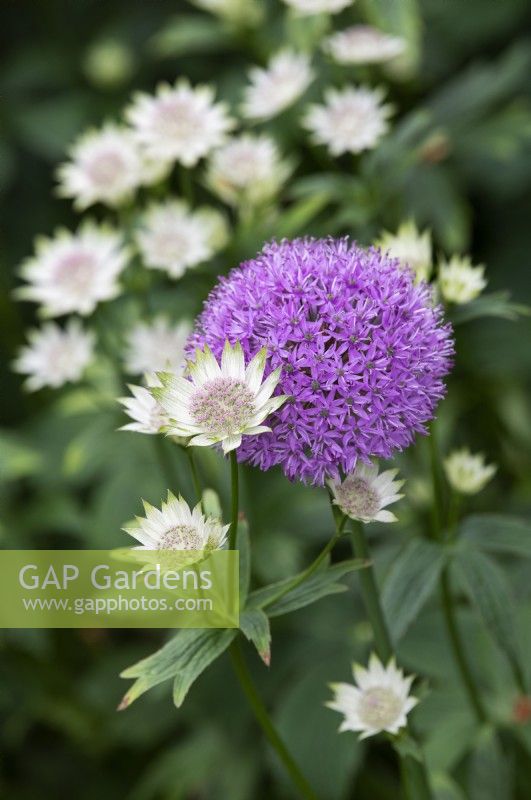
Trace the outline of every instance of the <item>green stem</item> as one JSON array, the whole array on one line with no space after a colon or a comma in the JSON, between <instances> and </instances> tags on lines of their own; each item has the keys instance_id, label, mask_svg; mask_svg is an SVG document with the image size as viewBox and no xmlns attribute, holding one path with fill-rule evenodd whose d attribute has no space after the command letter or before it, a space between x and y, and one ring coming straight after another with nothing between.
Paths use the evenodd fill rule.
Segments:
<instances>
[{"instance_id":1,"label":"green stem","mask_svg":"<svg viewBox=\"0 0 531 800\"><path fill-rule=\"evenodd\" d=\"M432 478L434 497L434 502L432 507L434 531L436 538L441 538L443 527L443 515L444 497L438 446L436 435L436 428L434 423L431 424L428 440L430 456L430 463Z\"/></svg>"},{"instance_id":2,"label":"green stem","mask_svg":"<svg viewBox=\"0 0 531 800\"><path fill-rule=\"evenodd\" d=\"M236 544L239 509L239 475L237 458L235 449L230 452L231 478L231 523L229 531L229 549L236 549Z\"/></svg>"},{"instance_id":3,"label":"green stem","mask_svg":"<svg viewBox=\"0 0 531 800\"><path fill-rule=\"evenodd\" d=\"M230 647L230 653L234 669L243 690L258 722L267 738L277 754L294 784L297 788L301 796L309 800L318 800L317 796L297 765L275 728L265 706L257 692L246 664L237 639Z\"/></svg>"},{"instance_id":4,"label":"green stem","mask_svg":"<svg viewBox=\"0 0 531 800\"><path fill-rule=\"evenodd\" d=\"M443 612L447 629L453 652L454 658L471 705L477 718L480 723L485 723L488 718L479 694L466 657L458 626L451 589L449 569L447 566L442 572L440 582Z\"/></svg>"},{"instance_id":5,"label":"green stem","mask_svg":"<svg viewBox=\"0 0 531 800\"><path fill-rule=\"evenodd\" d=\"M347 518L343 517L340 522L336 526L336 532L321 551L314 561L310 564L308 568L294 578L290 584L282 588L265 603L264 608L269 607L303 583L315 572L323 561L331 551L343 533L344 528Z\"/></svg>"},{"instance_id":6,"label":"green stem","mask_svg":"<svg viewBox=\"0 0 531 800\"><path fill-rule=\"evenodd\" d=\"M386 664L393 655L393 648L379 599L379 593L372 565L370 565L359 572L362 597L373 632L376 652L382 662ZM365 536L362 522L352 522L352 544L354 553L357 558L368 561L371 559Z\"/></svg>"}]
</instances>

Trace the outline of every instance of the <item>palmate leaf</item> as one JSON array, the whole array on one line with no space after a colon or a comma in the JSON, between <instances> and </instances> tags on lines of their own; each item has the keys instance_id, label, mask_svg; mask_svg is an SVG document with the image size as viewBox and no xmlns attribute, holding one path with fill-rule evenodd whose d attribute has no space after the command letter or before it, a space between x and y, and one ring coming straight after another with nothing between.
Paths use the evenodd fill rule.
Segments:
<instances>
[{"instance_id":1,"label":"palmate leaf","mask_svg":"<svg viewBox=\"0 0 531 800\"><path fill-rule=\"evenodd\" d=\"M338 579L351 572L367 566L367 562L361 559L350 559L329 567L328 561L309 578L277 601L273 601L276 595L296 580L296 575L252 592L249 596L247 609L254 609L267 607L267 613L270 618L283 615L307 606L328 595L345 591L347 587L342 583L338 583Z\"/></svg>"},{"instance_id":2,"label":"palmate leaf","mask_svg":"<svg viewBox=\"0 0 531 800\"><path fill-rule=\"evenodd\" d=\"M476 319L484 317L494 317L501 318L513 321L520 316L529 316L531 313L531 308L525 305L512 302L508 290L494 293L483 295L472 301L453 308L448 312L448 317L455 326Z\"/></svg>"},{"instance_id":3,"label":"palmate leaf","mask_svg":"<svg viewBox=\"0 0 531 800\"><path fill-rule=\"evenodd\" d=\"M265 612L260 609L246 609L240 616L240 629L247 639L253 643L262 661L268 666L270 665L271 655L271 636L269 620Z\"/></svg>"},{"instance_id":4,"label":"palmate leaf","mask_svg":"<svg viewBox=\"0 0 531 800\"><path fill-rule=\"evenodd\" d=\"M531 557L531 522L517 517L486 513L474 515L465 518L460 525L460 534L466 542L487 551L505 553L517 556Z\"/></svg>"},{"instance_id":5,"label":"palmate leaf","mask_svg":"<svg viewBox=\"0 0 531 800\"><path fill-rule=\"evenodd\" d=\"M186 629L181 631L158 651L123 671L120 677L137 679L125 695L117 708L122 711L149 689L169 679L174 679L174 701L177 708L181 705L194 681L206 668L227 649L237 634L236 630L200 629Z\"/></svg>"},{"instance_id":6,"label":"palmate leaf","mask_svg":"<svg viewBox=\"0 0 531 800\"><path fill-rule=\"evenodd\" d=\"M383 610L395 643L404 635L410 625L418 615L434 589L446 560L445 549L438 544L420 539L415 539L408 544L396 559L384 585L382 597Z\"/></svg>"}]
</instances>

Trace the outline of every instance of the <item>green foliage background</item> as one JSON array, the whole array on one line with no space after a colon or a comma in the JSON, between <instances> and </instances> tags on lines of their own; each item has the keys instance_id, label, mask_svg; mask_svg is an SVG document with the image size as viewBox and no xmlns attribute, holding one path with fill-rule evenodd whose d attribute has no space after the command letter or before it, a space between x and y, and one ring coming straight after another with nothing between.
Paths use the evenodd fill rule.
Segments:
<instances>
[{"instance_id":1,"label":"green foliage background","mask_svg":"<svg viewBox=\"0 0 531 800\"><path fill-rule=\"evenodd\" d=\"M125 543L119 527L137 511L140 495L157 504L167 486L149 437L113 433L123 419L118 408L99 409L87 390L24 394L9 364L34 318L32 307L12 303L17 264L31 251L34 235L77 222L68 203L53 198L53 170L73 138L88 125L116 115L135 88L152 90L157 81L187 74L193 82L215 80L224 99L237 98L247 66L267 57L282 34L279 3L266 3L268 24L241 36L183 2L106 0L4 0L2 5L0 93L1 303L0 545L7 548L109 547ZM402 31L418 42L419 65L409 78L391 83L390 95L398 110L389 138L355 172L351 161L332 161L309 145L290 112L272 124L273 131L286 150L297 153L298 167L280 221L258 223L233 241L233 262L251 254L270 235L349 233L366 243L411 215L433 231L437 251L468 252L487 266L489 292L510 289L518 302L530 302L531 128L529 4L524 0L365 0L365 17ZM163 631L3 631L0 654L0 796L13 800L66 797L140 800L288 798L294 795L260 736L223 657L201 677L178 712L172 705L167 684L162 684L123 713L114 712L125 688L117 673L162 644ZM350 661L365 658L371 643L354 574L346 580L350 589L273 623L272 667L269 673L249 649L253 671L281 730L312 782L326 800L393 800L398 796L396 764L385 742L359 745L351 734L337 735L338 717L323 707L328 681L348 678ZM527 397L531 376L530 320L473 319L457 330L457 363L440 415L441 448L466 443L500 465L497 477L471 505L472 510L531 517L531 411ZM510 755L474 724L459 686L434 595L401 638L398 651L403 665L427 679L424 699L415 715L441 800L523 800L531 795L531 725L517 726L518 747ZM245 472L244 502L252 534L255 584L283 578L306 565L331 534L326 494L249 470ZM408 482L409 503L402 503L400 526L370 530L379 575L384 582L398 553L430 522L426 443L422 441L398 463ZM515 690L506 659L474 612L463 602L460 615L480 683L503 726L510 721ZM195 315L217 274L233 264L225 255L154 297L154 305L175 317ZM528 559L515 550L497 558L516 599L515 625L523 665L531 663L531 596ZM109 38L121 40L131 56L131 74L112 87L99 84L86 66L93 45ZM227 505L227 478L220 458L205 452L201 468ZM109 398L122 393L103 356L94 381ZM191 490L185 465L171 448L167 451L185 494ZM130 311L127 298L113 309L117 326ZM295 38L312 31L297 25L286 33ZM325 64L318 79L327 84Z\"/></svg>"}]
</instances>

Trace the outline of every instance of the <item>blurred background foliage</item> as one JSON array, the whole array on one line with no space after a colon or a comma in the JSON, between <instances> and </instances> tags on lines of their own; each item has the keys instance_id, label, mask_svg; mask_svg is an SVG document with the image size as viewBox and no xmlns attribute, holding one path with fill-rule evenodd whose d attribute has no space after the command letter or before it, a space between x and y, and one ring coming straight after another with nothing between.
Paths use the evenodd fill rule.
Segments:
<instances>
[{"instance_id":1,"label":"blurred background foliage","mask_svg":"<svg viewBox=\"0 0 531 800\"><path fill-rule=\"evenodd\" d=\"M0 92L1 306L0 541L3 547L109 547L124 543L119 527L137 511L140 496L157 503L167 487L150 437L112 433L124 420L117 406L99 407L96 393L82 388L25 395L9 364L33 320L33 308L12 303L17 265L31 251L34 235L77 223L68 202L53 199L53 170L81 129L117 115L134 89L152 90L157 81L187 74L193 82L215 81L224 100L238 99L248 65L264 62L281 41L304 45L321 35L319 18L286 22L282 5L273 1L255 4L267 23L241 30L182 2L129 0L5 0L2 4ZM217 274L253 252L270 235L349 233L366 244L410 216L433 232L437 252L467 252L486 265L490 291L509 289L520 303L531 301L530 237L531 185L530 7L526 0L363 0L333 21L337 29L354 15L409 38L411 58L398 75L380 74L398 111L390 136L355 166L349 158L334 160L310 145L290 111L269 126L285 150L296 154L297 167L280 220L263 219L233 239L231 251L155 295L154 304L176 318L195 315ZM0 796L13 800L66 797L141 800L288 798L293 793L258 733L223 658L193 687L183 709L174 709L165 683L120 715L114 710L125 688L117 673L164 641L163 631L3 631L0 670L1 753ZM371 642L353 575L346 594L332 596L274 624L272 671L254 660L253 670L280 728L316 789L328 800L396 800L396 765L384 743L358 744L352 735L337 736L338 718L324 707L328 681L348 678L350 660L364 657ZM466 444L500 465L498 475L471 508L529 516L531 509L531 411L527 397L531 376L530 320L473 319L458 329L456 367L440 415L441 448ZM531 726L520 726L520 750L509 760L484 731L479 739L454 672L435 601L429 602L399 644L403 666L428 679L426 694L415 715L419 732L427 738L427 754L441 800L500 800L531 797ZM255 582L276 580L305 565L330 534L326 493L246 470L244 503L253 532ZM431 490L426 481L427 448L423 441L399 460L411 503L402 503L400 526L372 533L378 571L384 578L402 545L427 522ZM462 617L480 681L502 721L511 717L515 692L506 662L472 611L463 608ZM503 558L518 605L517 622L524 663L531 664L531 595L528 564L509 554ZM91 380L110 399L124 392L103 357ZM210 484L228 490L222 461L213 453L204 453L200 468ZM131 298L112 305L117 325L133 315ZM169 448L184 493L191 489L184 462ZM322 62L310 99L338 68Z\"/></svg>"}]
</instances>

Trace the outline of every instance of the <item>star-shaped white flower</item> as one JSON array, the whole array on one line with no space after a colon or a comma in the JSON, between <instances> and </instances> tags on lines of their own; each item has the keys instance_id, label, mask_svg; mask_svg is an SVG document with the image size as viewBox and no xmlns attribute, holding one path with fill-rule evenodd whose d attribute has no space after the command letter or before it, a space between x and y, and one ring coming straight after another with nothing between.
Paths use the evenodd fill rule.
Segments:
<instances>
[{"instance_id":1,"label":"star-shaped white flower","mask_svg":"<svg viewBox=\"0 0 531 800\"><path fill-rule=\"evenodd\" d=\"M199 503L192 511L182 496L176 497L168 490L168 495L160 510L144 501L145 517L136 517L136 524L124 527L125 531L141 543L137 550L149 551L158 550L169 550L181 552L185 555L192 550L192 559L185 558L184 563L192 563L214 550L220 549L225 545L229 525L224 526L218 518L203 516Z\"/></svg>"},{"instance_id":2,"label":"star-shaped white flower","mask_svg":"<svg viewBox=\"0 0 531 800\"><path fill-rule=\"evenodd\" d=\"M390 256L398 259L403 267L412 269L416 277L416 281L425 281L429 279L432 267L432 250L431 235L429 231L420 232L413 221L409 220L401 224L395 235L384 231L376 244L384 251L388 252Z\"/></svg>"},{"instance_id":3,"label":"star-shaped white flower","mask_svg":"<svg viewBox=\"0 0 531 800\"><path fill-rule=\"evenodd\" d=\"M127 415L134 421L121 427L120 430L131 431L151 435L163 432L169 422L167 414L150 392L150 388L161 386L156 375L146 375L145 379L147 386L127 385L131 392L131 396L118 398L118 402L123 406Z\"/></svg>"},{"instance_id":4,"label":"star-shaped white flower","mask_svg":"<svg viewBox=\"0 0 531 800\"><path fill-rule=\"evenodd\" d=\"M220 442L225 453L240 447L243 435L254 435L271 430L262 424L269 414L278 409L287 400L286 395L271 397L280 379L280 368L275 370L262 382L266 361L266 348L262 349L246 366L243 352L239 342L233 347L226 341L220 366L209 348L196 351L194 362L187 362L187 372L192 380L171 374L159 373L162 388L152 388L152 393L170 417L168 433L181 437L191 437L189 444L197 446L211 446Z\"/></svg>"},{"instance_id":5,"label":"star-shaped white flower","mask_svg":"<svg viewBox=\"0 0 531 800\"><path fill-rule=\"evenodd\" d=\"M166 370L178 373L184 365L185 357L184 350L186 342L191 331L191 326L189 322L183 321L173 325L163 316L158 316L153 322L147 323L140 322L133 326L127 336L125 359L125 369L128 374L139 375Z\"/></svg>"},{"instance_id":6,"label":"star-shaped white flower","mask_svg":"<svg viewBox=\"0 0 531 800\"><path fill-rule=\"evenodd\" d=\"M208 260L220 249L224 246L228 238L226 222L222 214L213 208L205 207L192 211L184 201L171 199L161 203L152 203L142 217L136 239L144 265L152 269L162 269L171 277L176 279L182 277L186 270Z\"/></svg>"},{"instance_id":7,"label":"star-shaped white flower","mask_svg":"<svg viewBox=\"0 0 531 800\"><path fill-rule=\"evenodd\" d=\"M214 102L214 90L208 86L191 87L186 79L181 79L172 86L166 83L159 85L155 95L140 93L136 94L131 105L126 111L126 117L132 126L136 139L145 149L148 155L156 160L177 161L187 167L193 167L199 160L224 141L227 133L233 128L235 123L228 115L225 104Z\"/></svg>"},{"instance_id":8,"label":"star-shaped white flower","mask_svg":"<svg viewBox=\"0 0 531 800\"><path fill-rule=\"evenodd\" d=\"M314 104L309 107L302 123L313 135L314 141L318 144L326 145L331 155L338 156L346 152L357 153L374 148L388 129L388 119L392 112L391 106L383 104L384 94L382 90L365 87L349 86L341 90L331 89L326 90L324 104Z\"/></svg>"},{"instance_id":9,"label":"star-shaped white flower","mask_svg":"<svg viewBox=\"0 0 531 800\"><path fill-rule=\"evenodd\" d=\"M99 225L86 221L75 234L63 229L52 238L41 237L37 240L35 256L24 263L21 269L21 275L29 283L15 291L19 298L41 303L43 316L53 317L76 312L83 315L91 314L99 302L115 298L121 292L118 278L128 262L128 251L124 246L121 234L106 225Z\"/></svg>"},{"instance_id":10,"label":"star-shaped white flower","mask_svg":"<svg viewBox=\"0 0 531 800\"><path fill-rule=\"evenodd\" d=\"M29 344L22 348L13 366L15 371L29 376L25 384L28 390L35 391L45 386L57 388L68 382L74 382L80 379L94 355L94 335L90 332L84 331L77 320L70 320L66 328L62 329L54 323L47 323L42 328L30 331L28 335Z\"/></svg>"},{"instance_id":11,"label":"star-shaped white flower","mask_svg":"<svg viewBox=\"0 0 531 800\"><path fill-rule=\"evenodd\" d=\"M470 257L454 256L448 260L440 262L438 274L438 284L442 296L446 301L461 304L470 302L478 297L486 286L487 282L484 276L485 267L483 265L473 266Z\"/></svg>"},{"instance_id":12,"label":"star-shaped white flower","mask_svg":"<svg viewBox=\"0 0 531 800\"><path fill-rule=\"evenodd\" d=\"M496 473L497 466L486 464L484 453L472 454L468 448L453 451L444 461L443 465L448 481L455 491L464 494L471 495L480 492Z\"/></svg>"},{"instance_id":13,"label":"star-shaped white flower","mask_svg":"<svg viewBox=\"0 0 531 800\"><path fill-rule=\"evenodd\" d=\"M347 731L360 732L360 740L384 731L396 735L407 723L407 715L418 702L418 699L409 695L414 676L404 677L402 670L398 669L393 658L385 668L376 655L371 654L368 670L354 663L353 668L355 684L342 683L330 684L334 694L334 699L326 704L330 708L344 715L344 719L339 728L340 732Z\"/></svg>"},{"instance_id":14,"label":"star-shaped white flower","mask_svg":"<svg viewBox=\"0 0 531 800\"><path fill-rule=\"evenodd\" d=\"M353 519L368 523L373 521L386 522L394 522L398 518L392 513L384 508L404 496L397 492L405 482L393 480L399 471L394 469L378 474L378 464L369 465L359 462L354 469L342 482L330 479L326 481L332 492L334 505L337 505L344 514Z\"/></svg>"},{"instance_id":15,"label":"star-shaped white flower","mask_svg":"<svg viewBox=\"0 0 531 800\"><path fill-rule=\"evenodd\" d=\"M272 118L291 105L303 94L313 79L313 74L310 63L310 59L307 55L289 50L282 50L271 57L266 69L256 67L252 68L249 73L250 82L245 91L242 112L245 117L252 120L263 120Z\"/></svg>"},{"instance_id":16,"label":"star-shaped white flower","mask_svg":"<svg viewBox=\"0 0 531 800\"><path fill-rule=\"evenodd\" d=\"M365 64L386 62L402 54L406 48L405 39L387 34L370 26L362 25L355 25L344 30L336 32L325 40L322 48L339 64Z\"/></svg>"}]
</instances>

